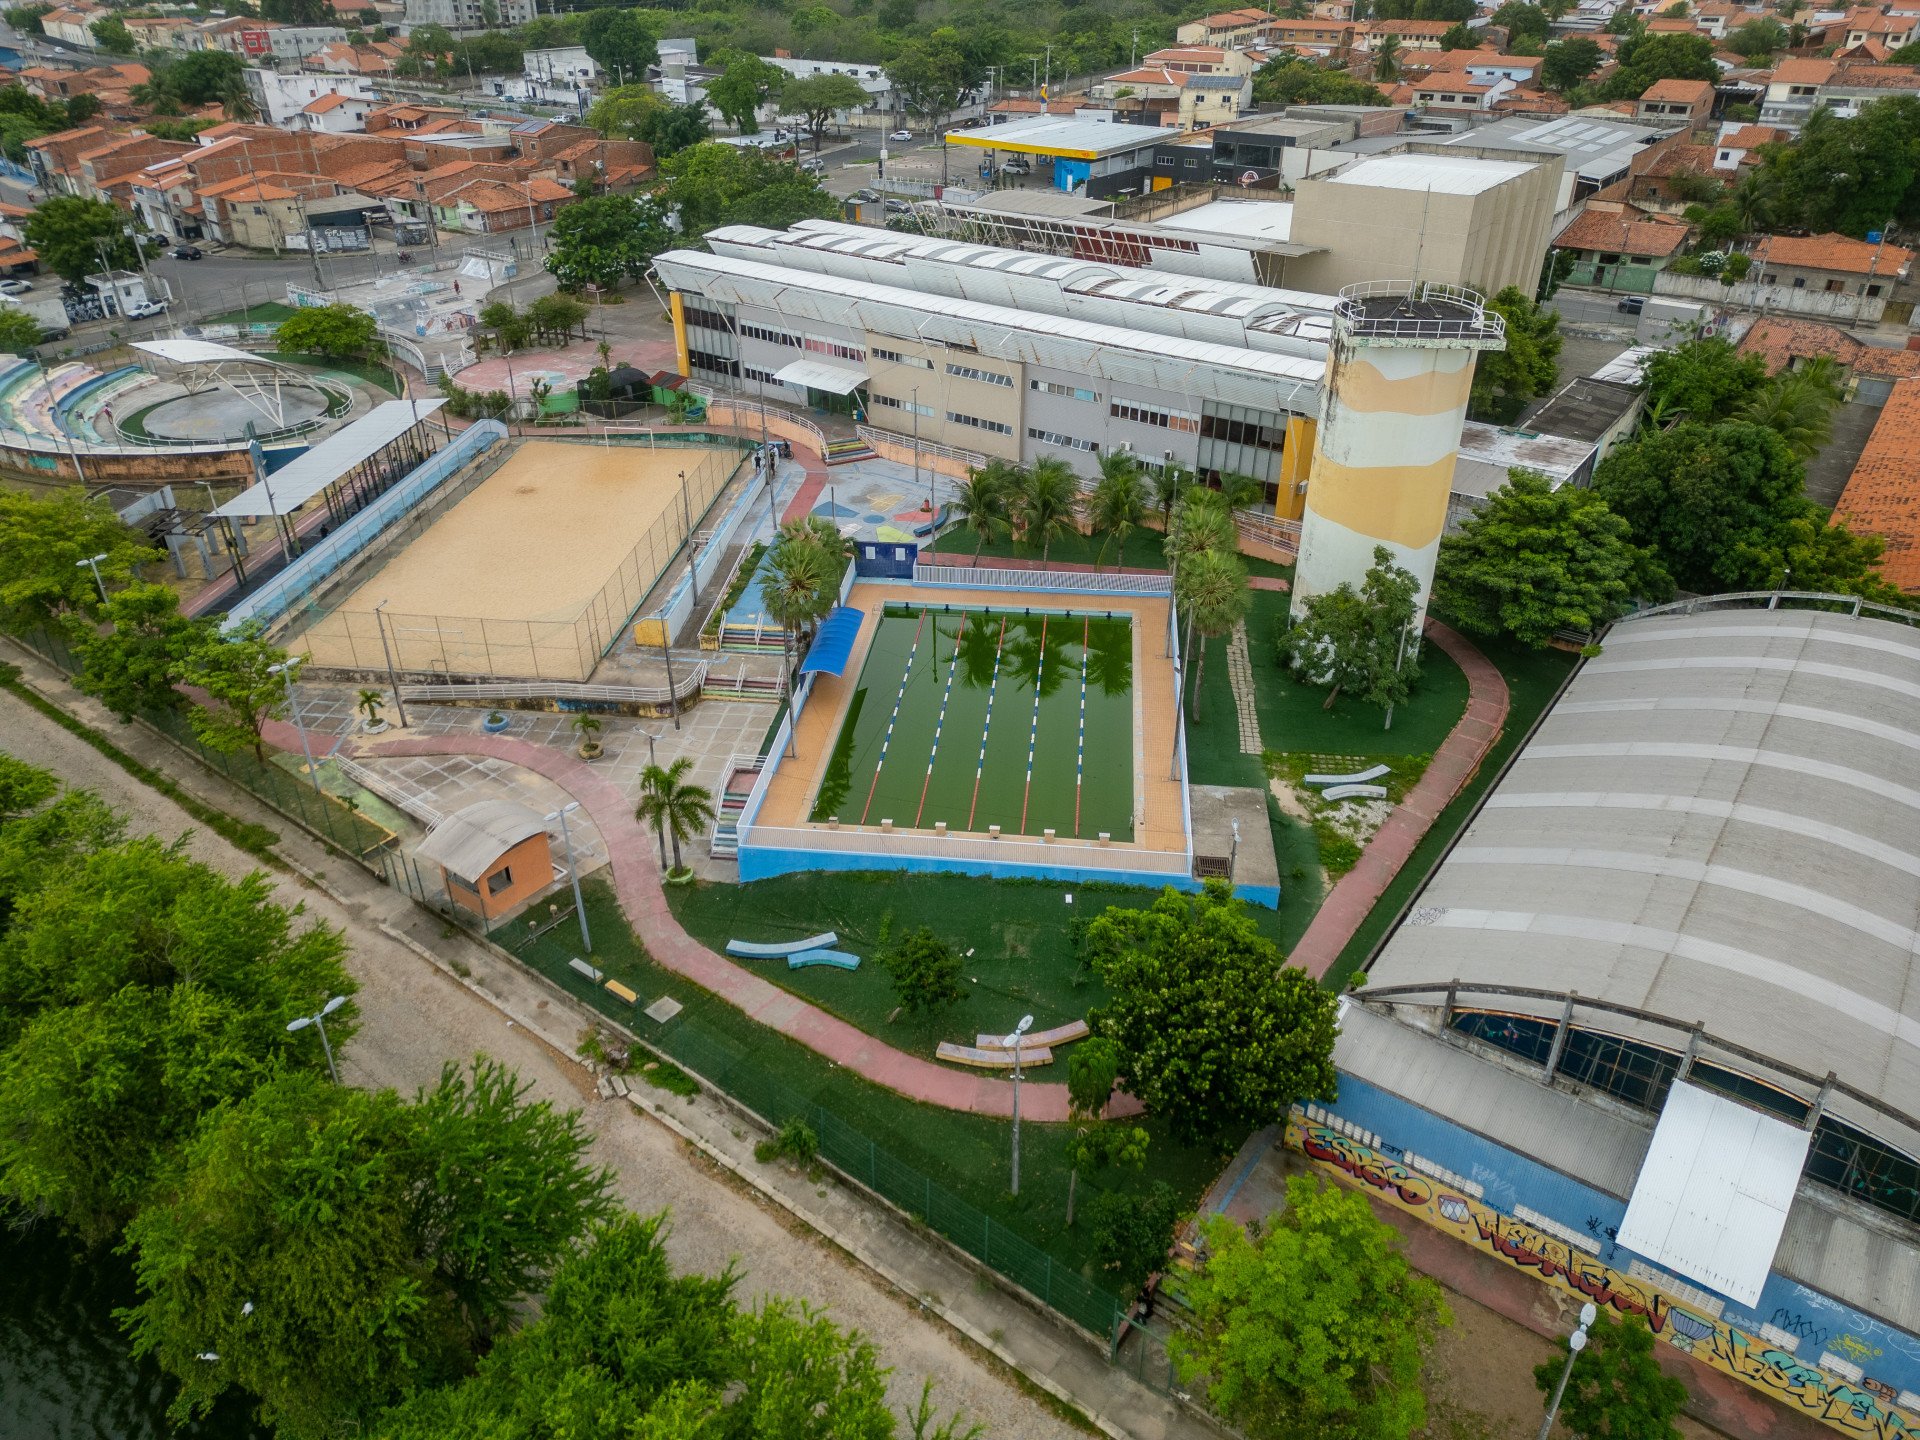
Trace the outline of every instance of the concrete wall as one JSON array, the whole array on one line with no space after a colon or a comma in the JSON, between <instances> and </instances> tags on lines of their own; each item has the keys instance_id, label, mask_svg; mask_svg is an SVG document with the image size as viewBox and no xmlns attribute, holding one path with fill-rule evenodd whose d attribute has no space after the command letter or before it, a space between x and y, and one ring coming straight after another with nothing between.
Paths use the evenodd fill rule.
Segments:
<instances>
[{"instance_id":1,"label":"concrete wall","mask_svg":"<svg viewBox=\"0 0 1920 1440\"><path fill-rule=\"evenodd\" d=\"M1832 321L1878 323L1884 312L1888 297L1841 293L1744 282L1724 286L1714 277L1677 275L1664 270L1655 278L1655 294L1688 297L1724 307L1818 317Z\"/></svg>"}]
</instances>

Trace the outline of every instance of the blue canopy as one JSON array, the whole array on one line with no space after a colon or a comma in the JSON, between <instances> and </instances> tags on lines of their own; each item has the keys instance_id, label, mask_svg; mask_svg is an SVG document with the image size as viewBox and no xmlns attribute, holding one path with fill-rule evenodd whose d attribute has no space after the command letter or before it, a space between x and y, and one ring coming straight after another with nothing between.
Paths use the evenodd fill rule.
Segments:
<instances>
[{"instance_id":1,"label":"blue canopy","mask_svg":"<svg viewBox=\"0 0 1920 1440\"><path fill-rule=\"evenodd\" d=\"M862 610L852 607L840 606L831 611L821 623L807 655L800 668L802 674L823 672L836 676L843 674L864 617Z\"/></svg>"}]
</instances>

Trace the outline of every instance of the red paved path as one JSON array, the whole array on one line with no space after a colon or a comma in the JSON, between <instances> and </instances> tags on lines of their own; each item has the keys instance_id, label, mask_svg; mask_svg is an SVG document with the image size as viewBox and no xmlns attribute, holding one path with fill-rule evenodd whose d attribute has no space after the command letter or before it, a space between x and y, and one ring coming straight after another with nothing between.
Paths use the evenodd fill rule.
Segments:
<instances>
[{"instance_id":1,"label":"red paved path","mask_svg":"<svg viewBox=\"0 0 1920 1440\"><path fill-rule=\"evenodd\" d=\"M1502 675L1472 644L1437 620L1429 618L1424 632L1458 664L1468 679L1470 694L1466 712L1437 751L1423 775L1369 842L1356 865L1336 884L1304 935L1289 957L1316 978L1324 976L1445 807L1470 780L1502 732L1509 710L1509 693Z\"/></svg>"},{"instance_id":2,"label":"red paved path","mask_svg":"<svg viewBox=\"0 0 1920 1440\"><path fill-rule=\"evenodd\" d=\"M616 894L630 924L654 960L729 1002L754 1019L870 1079L915 1100L991 1116L1011 1115L1011 1081L953 1070L897 1050L697 943L682 929L667 907L653 836L634 820L630 802L589 764L553 748L504 736L403 737L386 739L360 737L353 748L361 755L477 754L499 758L537 772L566 789L589 813L607 844ZM1067 1088L1063 1083L1023 1082L1021 1101L1023 1117L1037 1121L1067 1120ZM275 722L267 735L273 745L298 749L293 727ZM1109 1113L1115 1116L1140 1113L1138 1101L1116 1093Z\"/></svg>"}]
</instances>

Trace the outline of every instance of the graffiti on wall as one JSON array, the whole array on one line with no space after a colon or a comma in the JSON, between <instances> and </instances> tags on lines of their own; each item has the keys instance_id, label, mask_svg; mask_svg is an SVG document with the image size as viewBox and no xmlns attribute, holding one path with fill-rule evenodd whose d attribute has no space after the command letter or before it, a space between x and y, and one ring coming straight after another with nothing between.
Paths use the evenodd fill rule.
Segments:
<instances>
[{"instance_id":1,"label":"graffiti on wall","mask_svg":"<svg viewBox=\"0 0 1920 1440\"><path fill-rule=\"evenodd\" d=\"M1803 1361L1765 1339L1689 1308L1688 1303L1607 1265L1601 1258L1517 1220L1328 1127L1308 1122L1297 1114L1288 1120L1286 1145L1430 1225L1549 1284L1620 1315L1640 1319L1662 1340L1828 1425L1860 1440L1920 1440L1920 1419L1896 1408L1887 1387L1866 1378L1858 1386Z\"/></svg>"}]
</instances>

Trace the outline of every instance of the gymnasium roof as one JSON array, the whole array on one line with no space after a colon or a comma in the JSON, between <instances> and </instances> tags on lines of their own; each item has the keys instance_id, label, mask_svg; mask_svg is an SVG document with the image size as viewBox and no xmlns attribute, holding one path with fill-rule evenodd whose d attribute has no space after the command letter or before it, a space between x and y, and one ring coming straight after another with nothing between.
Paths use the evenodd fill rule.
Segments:
<instances>
[{"instance_id":1,"label":"gymnasium roof","mask_svg":"<svg viewBox=\"0 0 1920 1440\"><path fill-rule=\"evenodd\" d=\"M1651 1012L1817 1077L1833 1071L1843 1084L1909 1115L1920 1112L1920 986L1915 986L1920 906L1920 630L1892 621L1802 609L1655 614L1619 623L1548 715L1369 970L1369 988L1446 982L1523 987ZM1462 996L1459 1004L1559 1017L1559 998ZM1622 1015L1604 1027L1674 1049L1674 1029ZM1885 1133L1856 1103L1836 1094L1830 1108Z\"/></svg>"}]
</instances>

